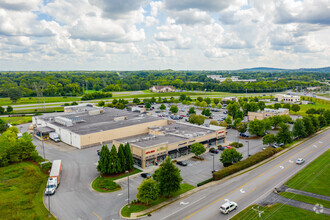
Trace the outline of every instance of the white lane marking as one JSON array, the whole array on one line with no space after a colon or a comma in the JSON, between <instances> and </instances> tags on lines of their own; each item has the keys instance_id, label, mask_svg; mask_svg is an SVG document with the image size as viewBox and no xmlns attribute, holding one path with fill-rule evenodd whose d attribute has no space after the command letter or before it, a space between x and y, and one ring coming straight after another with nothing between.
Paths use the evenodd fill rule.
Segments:
<instances>
[{"instance_id":1,"label":"white lane marking","mask_svg":"<svg viewBox=\"0 0 330 220\"><path fill-rule=\"evenodd\" d=\"M176 214L176 213L181 211L189 206L191 206L191 205L196 203L201 200L205 198L206 196L202 197L201 198L186 206L180 209L165 217L162 219L165 219L175 214Z\"/></svg>"},{"instance_id":2,"label":"white lane marking","mask_svg":"<svg viewBox=\"0 0 330 220\"><path fill-rule=\"evenodd\" d=\"M313 147L317 148L316 144L315 146L314 144Z\"/></svg>"},{"instance_id":3,"label":"white lane marking","mask_svg":"<svg viewBox=\"0 0 330 220\"><path fill-rule=\"evenodd\" d=\"M229 200L228 199L224 199L225 202L229 202Z\"/></svg>"},{"instance_id":4,"label":"white lane marking","mask_svg":"<svg viewBox=\"0 0 330 220\"><path fill-rule=\"evenodd\" d=\"M293 163L293 161L291 160L288 161L291 163Z\"/></svg>"},{"instance_id":5,"label":"white lane marking","mask_svg":"<svg viewBox=\"0 0 330 220\"><path fill-rule=\"evenodd\" d=\"M242 189L244 188L240 189L241 194L242 193L244 193L246 192Z\"/></svg>"},{"instance_id":6,"label":"white lane marking","mask_svg":"<svg viewBox=\"0 0 330 220\"><path fill-rule=\"evenodd\" d=\"M180 202L180 205L186 205L190 203L188 202L182 202L184 201Z\"/></svg>"},{"instance_id":7,"label":"white lane marking","mask_svg":"<svg viewBox=\"0 0 330 220\"><path fill-rule=\"evenodd\" d=\"M322 144L324 142L320 141L318 142Z\"/></svg>"},{"instance_id":8,"label":"white lane marking","mask_svg":"<svg viewBox=\"0 0 330 220\"><path fill-rule=\"evenodd\" d=\"M284 169L284 166L278 166L282 169Z\"/></svg>"},{"instance_id":9,"label":"white lane marking","mask_svg":"<svg viewBox=\"0 0 330 220\"><path fill-rule=\"evenodd\" d=\"M118 193L120 194L116 194L119 196L123 195L123 193Z\"/></svg>"}]
</instances>

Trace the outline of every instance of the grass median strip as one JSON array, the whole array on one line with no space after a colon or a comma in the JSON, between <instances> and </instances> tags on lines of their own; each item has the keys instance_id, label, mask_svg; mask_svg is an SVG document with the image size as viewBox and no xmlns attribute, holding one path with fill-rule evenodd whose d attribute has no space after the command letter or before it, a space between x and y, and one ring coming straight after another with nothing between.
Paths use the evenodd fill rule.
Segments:
<instances>
[{"instance_id":1,"label":"grass median strip","mask_svg":"<svg viewBox=\"0 0 330 220\"><path fill-rule=\"evenodd\" d=\"M102 192L113 192L121 189L120 185L119 185L113 181L122 178L124 178L128 176L128 174L124 173L118 175L105 177L99 176L92 182L92 187L95 191ZM139 170L141 169L134 168L132 172L131 170L129 176L136 174L143 171Z\"/></svg>"},{"instance_id":2,"label":"grass median strip","mask_svg":"<svg viewBox=\"0 0 330 220\"><path fill-rule=\"evenodd\" d=\"M328 201L311 197L303 195L287 192L280 192L279 194L284 197L290 199L299 201L307 203L316 205L317 204L323 205L324 207L329 208L330 208L330 201Z\"/></svg>"},{"instance_id":3,"label":"grass median strip","mask_svg":"<svg viewBox=\"0 0 330 220\"><path fill-rule=\"evenodd\" d=\"M322 214L318 214L314 212L286 205L278 203L270 206L264 206L252 205L248 207L230 219L233 220L246 220L261 219L278 220L288 219L311 220L323 220L328 219L330 218L326 215ZM259 217L259 212L261 212L261 217Z\"/></svg>"},{"instance_id":4,"label":"grass median strip","mask_svg":"<svg viewBox=\"0 0 330 220\"><path fill-rule=\"evenodd\" d=\"M47 181L48 175L42 173L39 167L34 164L30 162L22 162L3 167L0 168L0 197L1 203L0 207L1 219L55 219L54 217L48 218L48 211L45 207L43 203L43 195Z\"/></svg>"},{"instance_id":5,"label":"grass median strip","mask_svg":"<svg viewBox=\"0 0 330 220\"><path fill-rule=\"evenodd\" d=\"M322 195L330 196L329 185L329 180L330 168L329 164L330 156L330 150L328 150L307 166L299 172L284 185L294 189L305 191Z\"/></svg>"},{"instance_id":6,"label":"grass median strip","mask_svg":"<svg viewBox=\"0 0 330 220\"><path fill-rule=\"evenodd\" d=\"M143 211L157 205L175 197L176 197L186 192L195 188L195 187L186 183L182 183L181 186L180 190L172 194L172 196L168 198L164 197L160 197L156 200L152 202L147 206L147 205L141 203L133 204L130 205L130 207L129 209L127 205L125 206L124 206L121 212L122 216L126 217L130 217L131 213L135 213Z\"/></svg>"}]
</instances>

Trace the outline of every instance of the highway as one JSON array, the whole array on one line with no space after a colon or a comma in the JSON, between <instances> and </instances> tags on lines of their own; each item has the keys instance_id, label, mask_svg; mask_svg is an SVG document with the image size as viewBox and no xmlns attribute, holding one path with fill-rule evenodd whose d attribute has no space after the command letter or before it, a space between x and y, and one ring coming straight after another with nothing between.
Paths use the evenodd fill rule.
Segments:
<instances>
[{"instance_id":1,"label":"highway","mask_svg":"<svg viewBox=\"0 0 330 220\"><path fill-rule=\"evenodd\" d=\"M252 204L256 204L273 191L275 187L279 187L299 171L327 150L329 150L330 130L327 130L275 159L251 171L236 177L230 179L226 181L219 181L219 184L196 193L188 197L182 199L158 211L153 213L149 219L166 219L170 220L177 219L189 220L228 219L247 207ZM220 206L228 200L238 203L238 209L227 215L220 214L219 209ZM307 161L302 165L297 165L295 162L297 158L303 158ZM311 173L311 178L314 176Z\"/></svg>"}]
</instances>

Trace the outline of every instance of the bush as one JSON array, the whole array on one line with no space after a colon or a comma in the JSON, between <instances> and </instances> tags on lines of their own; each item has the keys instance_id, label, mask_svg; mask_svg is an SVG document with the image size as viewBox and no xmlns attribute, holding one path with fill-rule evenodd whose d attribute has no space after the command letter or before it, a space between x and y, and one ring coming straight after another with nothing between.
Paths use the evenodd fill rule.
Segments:
<instances>
[{"instance_id":1,"label":"bush","mask_svg":"<svg viewBox=\"0 0 330 220\"><path fill-rule=\"evenodd\" d=\"M197 184L197 187L201 186L208 183L213 181L213 178L209 178L211 179L208 179Z\"/></svg>"},{"instance_id":2,"label":"bush","mask_svg":"<svg viewBox=\"0 0 330 220\"><path fill-rule=\"evenodd\" d=\"M233 142L229 145L236 148L244 147L243 146L243 144L242 143L234 142Z\"/></svg>"},{"instance_id":3,"label":"bush","mask_svg":"<svg viewBox=\"0 0 330 220\"><path fill-rule=\"evenodd\" d=\"M236 163L214 173L213 174L213 179L215 180L219 180L230 175L240 171L244 169L254 165L272 156L278 152L282 150L282 148L275 148L277 149L272 148L268 148L261 152L259 152L244 160Z\"/></svg>"},{"instance_id":4,"label":"bush","mask_svg":"<svg viewBox=\"0 0 330 220\"><path fill-rule=\"evenodd\" d=\"M52 163L50 162L46 162L48 163L43 163L41 166L41 168L44 173L48 173L52 166Z\"/></svg>"},{"instance_id":5,"label":"bush","mask_svg":"<svg viewBox=\"0 0 330 220\"><path fill-rule=\"evenodd\" d=\"M111 179L104 178L100 181L99 188L101 188L107 190L113 190L119 187L117 183L116 183Z\"/></svg>"},{"instance_id":6,"label":"bush","mask_svg":"<svg viewBox=\"0 0 330 220\"><path fill-rule=\"evenodd\" d=\"M39 153L36 153L31 156L31 160L32 160L38 163L45 161L46 160L42 159L44 158L39 155L37 154Z\"/></svg>"}]
</instances>

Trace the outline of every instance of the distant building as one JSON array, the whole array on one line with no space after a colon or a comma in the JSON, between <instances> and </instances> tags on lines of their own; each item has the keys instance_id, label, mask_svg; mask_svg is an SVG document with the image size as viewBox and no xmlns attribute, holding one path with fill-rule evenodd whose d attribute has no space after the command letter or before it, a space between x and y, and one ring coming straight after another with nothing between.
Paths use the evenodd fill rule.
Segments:
<instances>
[{"instance_id":1,"label":"distant building","mask_svg":"<svg viewBox=\"0 0 330 220\"><path fill-rule=\"evenodd\" d=\"M227 101L233 101L238 102L238 98L236 97L226 97L221 99L222 102L226 102L227 104Z\"/></svg>"},{"instance_id":2,"label":"distant building","mask_svg":"<svg viewBox=\"0 0 330 220\"><path fill-rule=\"evenodd\" d=\"M284 108L274 109L270 109L266 108L262 111L258 112L248 112L248 120L251 121L255 119L262 120L266 118L275 116L276 115L289 115L289 109Z\"/></svg>"},{"instance_id":3,"label":"distant building","mask_svg":"<svg viewBox=\"0 0 330 220\"><path fill-rule=\"evenodd\" d=\"M231 81L236 82L253 82L257 80L255 79L239 79L239 76L224 77L221 76L223 75L208 75L207 77L215 80L220 81L220 83L224 82L228 77Z\"/></svg>"},{"instance_id":4,"label":"distant building","mask_svg":"<svg viewBox=\"0 0 330 220\"><path fill-rule=\"evenodd\" d=\"M286 103L293 103L300 102L300 96L287 95L281 94L276 94L275 97L276 100L280 102L282 102L282 101Z\"/></svg>"},{"instance_id":5,"label":"distant building","mask_svg":"<svg viewBox=\"0 0 330 220\"><path fill-rule=\"evenodd\" d=\"M312 91L319 90L322 88L320 87L307 87L307 90Z\"/></svg>"},{"instance_id":6,"label":"distant building","mask_svg":"<svg viewBox=\"0 0 330 220\"><path fill-rule=\"evenodd\" d=\"M172 92L176 91L174 90L176 89L172 86L152 86L149 90L156 93Z\"/></svg>"}]
</instances>

